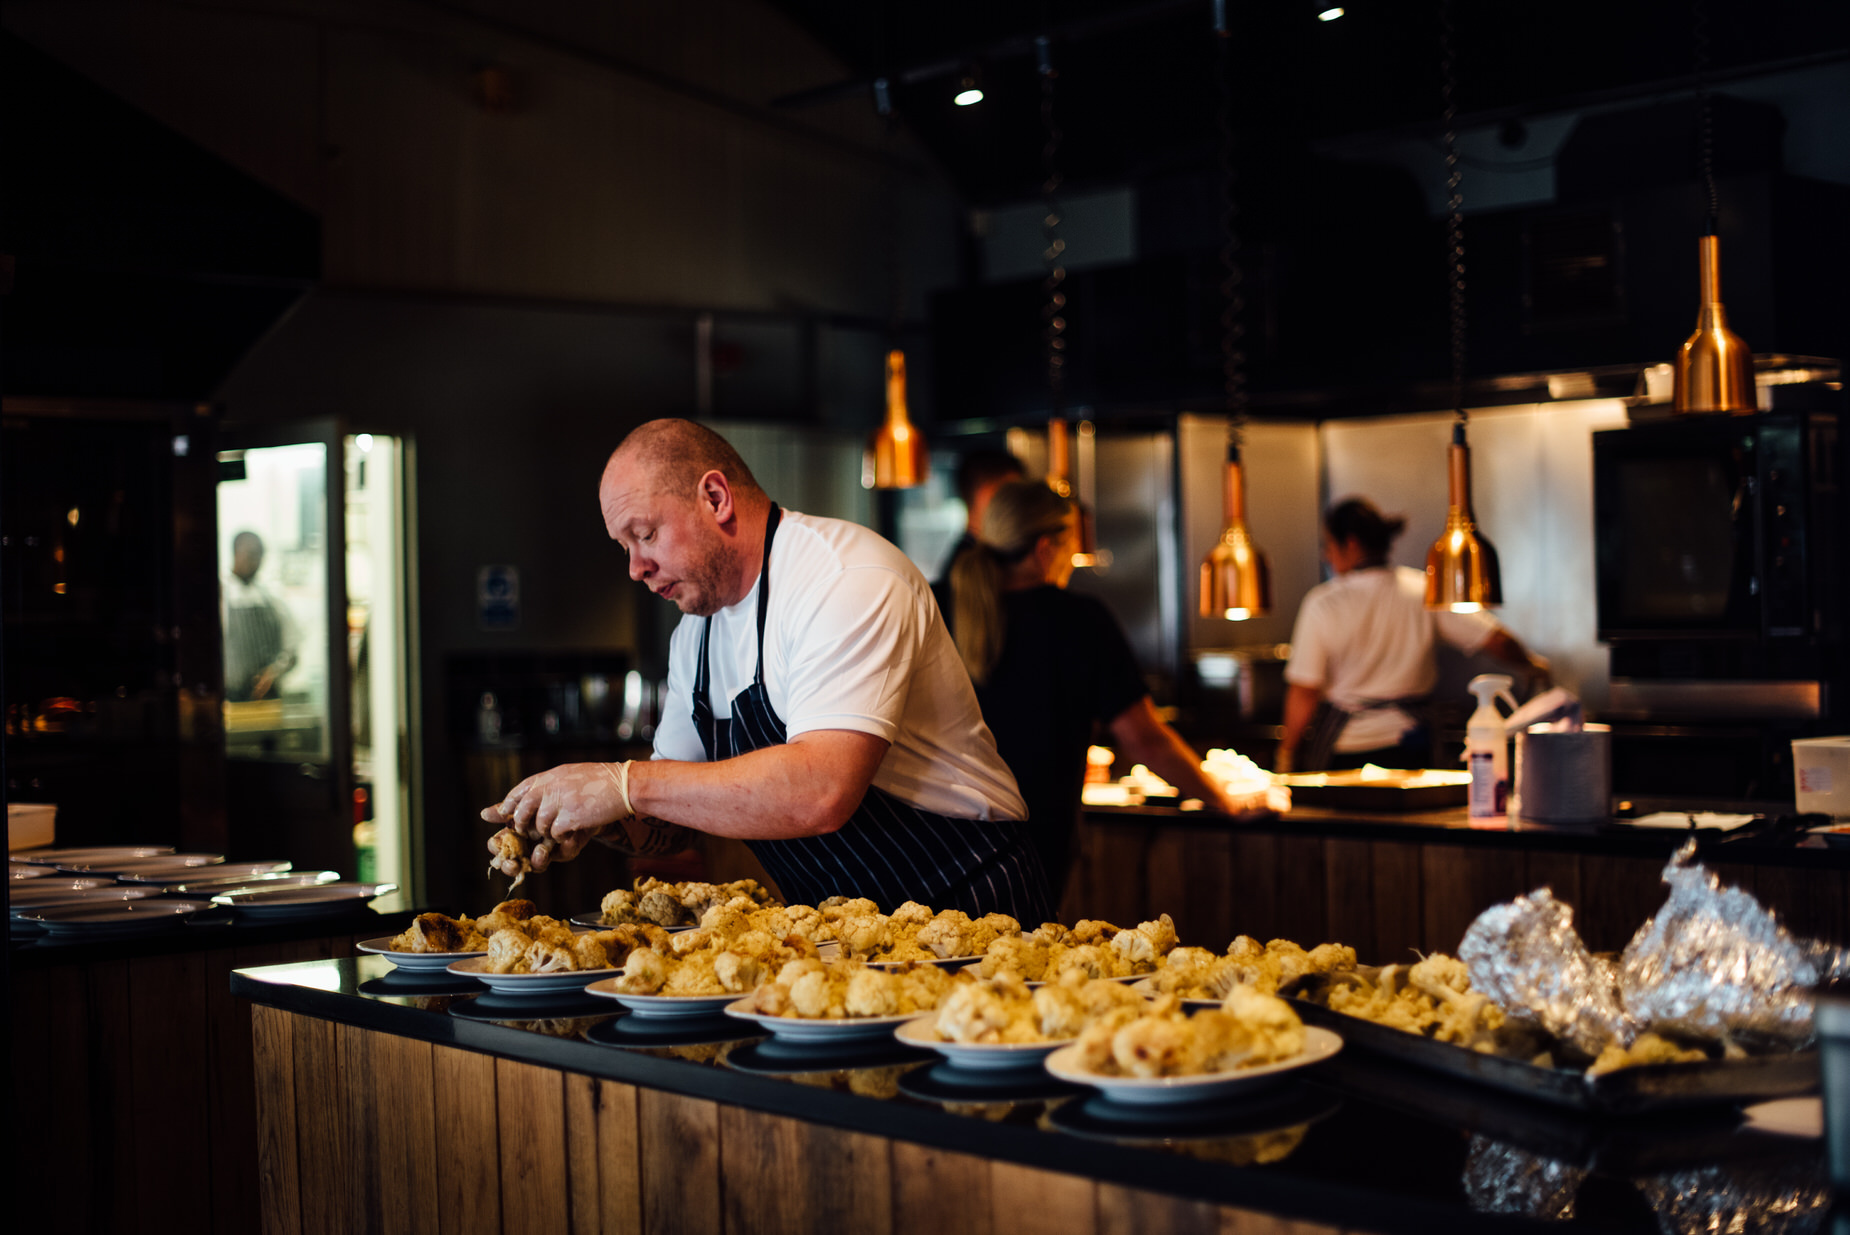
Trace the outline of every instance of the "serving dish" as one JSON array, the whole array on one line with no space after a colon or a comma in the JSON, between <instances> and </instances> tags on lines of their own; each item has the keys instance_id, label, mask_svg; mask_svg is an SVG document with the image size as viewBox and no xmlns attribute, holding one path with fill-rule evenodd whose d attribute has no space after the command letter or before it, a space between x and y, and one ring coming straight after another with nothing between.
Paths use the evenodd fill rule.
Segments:
<instances>
[{"instance_id":1,"label":"serving dish","mask_svg":"<svg viewBox=\"0 0 1850 1235\"><path fill-rule=\"evenodd\" d=\"M123 870L117 876L122 882L164 885L206 882L223 882L247 880L257 876L289 872L294 868L288 859L226 863L156 865Z\"/></svg>"},{"instance_id":2,"label":"serving dish","mask_svg":"<svg viewBox=\"0 0 1850 1235\"><path fill-rule=\"evenodd\" d=\"M551 971L540 973L495 973L487 971L484 955L455 961L444 967L452 974L469 976L483 983L493 992L500 995L557 995L562 993L583 994L589 984L619 973L617 969Z\"/></svg>"},{"instance_id":3,"label":"serving dish","mask_svg":"<svg viewBox=\"0 0 1850 1235\"><path fill-rule=\"evenodd\" d=\"M180 927L192 916L210 908L206 901L180 900L153 896L105 905L67 905L37 909L22 915L23 920L40 925L54 937L98 937L149 934Z\"/></svg>"},{"instance_id":4,"label":"serving dish","mask_svg":"<svg viewBox=\"0 0 1850 1235\"><path fill-rule=\"evenodd\" d=\"M622 993L615 988L616 978L606 978L584 987L586 994L612 999L636 1016L654 1020L712 1019L718 1017L727 1005L739 999L736 993L705 996L666 996Z\"/></svg>"},{"instance_id":5,"label":"serving dish","mask_svg":"<svg viewBox=\"0 0 1850 1235\"><path fill-rule=\"evenodd\" d=\"M244 920L275 921L337 916L365 908L368 901L397 890L397 884L384 882L329 882L276 888L240 888L215 894L210 898L213 904L232 909Z\"/></svg>"},{"instance_id":6,"label":"serving dish","mask_svg":"<svg viewBox=\"0 0 1850 1235\"><path fill-rule=\"evenodd\" d=\"M748 998L737 998L722 1009L725 1015L754 1023L777 1039L796 1044L891 1040L895 1028L919 1016L915 1011L896 1016L814 1019L769 1015L750 1011Z\"/></svg>"},{"instance_id":7,"label":"serving dish","mask_svg":"<svg viewBox=\"0 0 1850 1235\"><path fill-rule=\"evenodd\" d=\"M8 881L22 881L42 877L52 872L49 866L10 862L8 866Z\"/></svg>"},{"instance_id":8,"label":"serving dish","mask_svg":"<svg viewBox=\"0 0 1850 1235\"><path fill-rule=\"evenodd\" d=\"M71 873L120 875L133 872L142 872L170 868L193 868L221 864L225 860L223 854L197 853L180 854L169 852L153 856L135 857L84 857L63 859L54 863L57 869Z\"/></svg>"},{"instance_id":9,"label":"serving dish","mask_svg":"<svg viewBox=\"0 0 1850 1235\"><path fill-rule=\"evenodd\" d=\"M1287 1060L1230 1071L1150 1078L1099 1075L1082 1067L1077 1044L1062 1047L1045 1058L1045 1070L1060 1080L1097 1089L1117 1104L1131 1106L1180 1105L1241 1096L1263 1090L1288 1079L1297 1070L1318 1064L1338 1054L1344 1040L1332 1031L1316 1026L1306 1026L1306 1044L1299 1054Z\"/></svg>"},{"instance_id":10,"label":"serving dish","mask_svg":"<svg viewBox=\"0 0 1850 1235\"><path fill-rule=\"evenodd\" d=\"M444 971L457 961L486 956L486 951L429 952L423 953L393 951L390 946L393 936L387 936L356 943L355 948L362 953L380 955L399 968L413 973L432 973Z\"/></svg>"},{"instance_id":11,"label":"serving dish","mask_svg":"<svg viewBox=\"0 0 1850 1235\"><path fill-rule=\"evenodd\" d=\"M1344 1014L1302 998L1291 998L1291 1004L1304 1022L1334 1030L1357 1049L1538 1101L1587 1112L1629 1115L1752 1099L1790 1096L1815 1090L1820 1083L1819 1057L1816 1050L1700 1063L1641 1065L1590 1077L1578 1069L1541 1067L1522 1060L1481 1053Z\"/></svg>"},{"instance_id":12,"label":"serving dish","mask_svg":"<svg viewBox=\"0 0 1850 1235\"><path fill-rule=\"evenodd\" d=\"M46 865L54 866L60 863L90 860L104 861L142 858L173 854L174 846L133 845L106 847L73 847L33 850L9 854L10 864Z\"/></svg>"},{"instance_id":13,"label":"serving dish","mask_svg":"<svg viewBox=\"0 0 1850 1235\"><path fill-rule=\"evenodd\" d=\"M992 1072L1037 1067L1054 1051L1070 1043L1072 1038L1028 1043L966 1043L939 1039L935 1029L937 1014L932 1012L916 1016L897 1026L893 1032L895 1038L905 1045L937 1052L961 1070L972 1072Z\"/></svg>"},{"instance_id":14,"label":"serving dish","mask_svg":"<svg viewBox=\"0 0 1850 1235\"><path fill-rule=\"evenodd\" d=\"M1432 809L1466 804L1469 787L1468 772L1437 769L1402 770L1398 769L1366 768L1287 775L1281 780L1291 791L1293 804L1377 811L1399 811Z\"/></svg>"},{"instance_id":15,"label":"serving dish","mask_svg":"<svg viewBox=\"0 0 1850 1235\"><path fill-rule=\"evenodd\" d=\"M86 878L69 879L54 878L44 882L51 886L35 885L30 888L31 895L25 895L26 889L10 889L10 916L18 918L37 910L68 905L99 905L145 899L161 895L161 889L120 885L105 880Z\"/></svg>"}]
</instances>

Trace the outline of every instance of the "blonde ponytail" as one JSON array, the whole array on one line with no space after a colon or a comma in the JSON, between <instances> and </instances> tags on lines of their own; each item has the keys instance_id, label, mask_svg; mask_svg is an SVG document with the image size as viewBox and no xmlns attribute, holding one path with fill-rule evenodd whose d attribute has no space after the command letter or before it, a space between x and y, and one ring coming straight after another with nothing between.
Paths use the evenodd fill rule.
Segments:
<instances>
[{"instance_id":1,"label":"blonde ponytail","mask_svg":"<svg viewBox=\"0 0 1850 1235\"><path fill-rule=\"evenodd\" d=\"M952 620L955 644L974 684L985 685L1002 655L1006 634L1006 618L1002 599L1009 568L1033 552L1041 536L1061 534L1072 507L1070 502L1040 481L1013 481L999 488L985 511L979 542L964 549L952 563L949 577L952 595Z\"/></svg>"}]
</instances>

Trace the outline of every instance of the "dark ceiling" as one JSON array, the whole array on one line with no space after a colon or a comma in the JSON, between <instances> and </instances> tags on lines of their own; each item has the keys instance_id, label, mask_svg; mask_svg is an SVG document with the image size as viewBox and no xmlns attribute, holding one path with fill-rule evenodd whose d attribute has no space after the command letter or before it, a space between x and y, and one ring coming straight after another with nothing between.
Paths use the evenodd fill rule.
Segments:
<instances>
[{"instance_id":1,"label":"dark ceiling","mask_svg":"<svg viewBox=\"0 0 1850 1235\"><path fill-rule=\"evenodd\" d=\"M1141 182L1213 161L1217 100L1211 0L1073 0L1057 5L955 0L903 3L856 0L772 0L848 65L854 80L816 84L821 98L834 86L868 95L867 83L883 74L895 82L894 103L901 118L941 162L968 203L986 205L1032 197L1041 183L1042 124L1033 37L1051 29L1062 143L1059 162L1068 187ZM1696 11L1706 7L1712 71L1718 74L1850 48L1850 4L1843 0L1480 0L1455 4L1459 111L1466 113L1544 111L1578 97L1686 77L1697 62ZM1436 121L1440 113L1438 0L1345 0L1343 18L1323 23L1316 14L1334 0L1229 0L1237 126L1244 163L1287 165L1316 138ZM959 63L977 63L987 98L971 108L951 103Z\"/></svg>"}]
</instances>

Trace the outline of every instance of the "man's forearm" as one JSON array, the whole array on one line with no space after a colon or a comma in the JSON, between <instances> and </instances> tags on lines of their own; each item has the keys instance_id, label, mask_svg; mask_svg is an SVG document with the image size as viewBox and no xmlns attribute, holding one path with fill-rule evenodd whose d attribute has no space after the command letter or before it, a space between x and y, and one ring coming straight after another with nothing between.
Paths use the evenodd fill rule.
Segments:
<instances>
[{"instance_id":1,"label":"man's forearm","mask_svg":"<svg viewBox=\"0 0 1850 1235\"><path fill-rule=\"evenodd\" d=\"M825 834L839 829L860 803L888 746L884 740L861 733L831 731L803 735L793 741L717 762L637 761L630 766L629 797L638 814L723 836L745 839L784 839Z\"/></svg>"},{"instance_id":2,"label":"man's forearm","mask_svg":"<svg viewBox=\"0 0 1850 1235\"><path fill-rule=\"evenodd\" d=\"M1287 689L1283 729L1275 762L1275 770L1286 771L1294 765L1297 748L1322 699L1322 692L1314 687L1290 684Z\"/></svg>"}]
</instances>

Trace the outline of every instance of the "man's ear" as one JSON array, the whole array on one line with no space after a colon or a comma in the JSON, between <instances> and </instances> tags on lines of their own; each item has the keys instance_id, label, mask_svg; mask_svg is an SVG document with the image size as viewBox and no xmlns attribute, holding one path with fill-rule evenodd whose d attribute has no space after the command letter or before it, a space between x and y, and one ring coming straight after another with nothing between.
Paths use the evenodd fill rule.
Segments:
<instances>
[{"instance_id":1,"label":"man's ear","mask_svg":"<svg viewBox=\"0 0 1850 1235\"><path fill-rule=\"evenodd\" d=\"M700 479L697 486L697 500L701 507L709 511L716 522L723 525L731 521L734 515L733 497L728 480L722 472L715 469L707 471Z\"/></svg>"}]
</instances>

